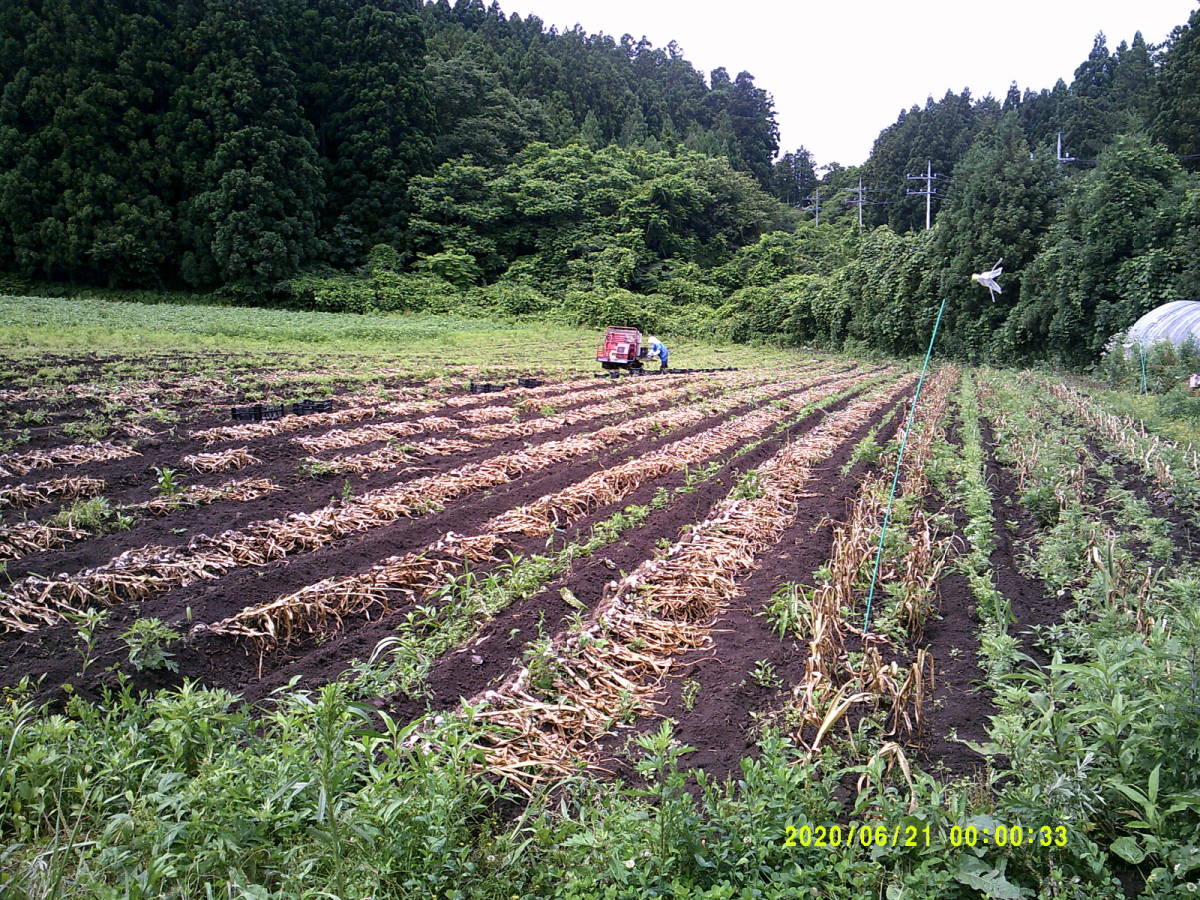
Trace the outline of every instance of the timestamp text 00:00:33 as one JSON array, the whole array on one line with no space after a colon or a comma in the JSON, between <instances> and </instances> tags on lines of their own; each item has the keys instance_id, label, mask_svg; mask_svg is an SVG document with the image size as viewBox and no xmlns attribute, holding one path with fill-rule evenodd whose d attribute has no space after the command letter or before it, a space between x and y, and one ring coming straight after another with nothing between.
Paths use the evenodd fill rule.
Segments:
<instances>
[{"instance_id":1,"label":"timestamp text 00:00:33","mask_svg":"<svg viewBox=\"0 0 1200 900\"><path fill-rule=\"evenodd\" d=\"M1023 847L1065 847L1068 840L1067 828L1063 825L1034 827L1000 825L990 828L980 828L974 825L952 826L944 834L940 829L934 832L929 825L874 825L854 823L847 825L787 826L784 847L832 847L851 846L857 843L864 847L930 847L935 839L955 847L970 847L981 845Z\"/></svg>"}]
</instances>

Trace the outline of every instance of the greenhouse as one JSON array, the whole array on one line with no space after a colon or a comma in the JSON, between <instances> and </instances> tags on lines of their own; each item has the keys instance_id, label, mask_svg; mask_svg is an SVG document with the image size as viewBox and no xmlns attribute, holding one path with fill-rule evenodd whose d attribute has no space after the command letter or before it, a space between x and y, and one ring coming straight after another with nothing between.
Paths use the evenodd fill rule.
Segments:
<instances>
[{"instance_id":1,"label":"greenhouse","mask_svg":"<svg viewBox=\"0 0 1200 900\"><path fill-rule=\"evenodd\" d=\"M1200 344L1200 301L1185 301L1181 300L1167 303L1147 313L1137 320L1128 331L1125 340L1125 347L1130 348L1140 345L1146 348L1164 341L1179 346L1189 341Z\"/></svg>"}]
</instances>

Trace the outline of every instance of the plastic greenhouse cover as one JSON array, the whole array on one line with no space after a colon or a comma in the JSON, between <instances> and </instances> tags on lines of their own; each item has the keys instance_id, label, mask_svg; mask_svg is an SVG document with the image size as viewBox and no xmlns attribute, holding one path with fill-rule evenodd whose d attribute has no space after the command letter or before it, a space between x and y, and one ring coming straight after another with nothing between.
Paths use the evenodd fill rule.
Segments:
<instances>
[{"instance_id":1,"label":"plastic greenhouse cover","mask_svg":"<svg viewBox=\"0 0 1200 900\"><path fill-rule=\"evenodd\" d=\"M1177 346L1182 344L1190 338L1200 344L1200 301L1181 301L1167 303L1145 314L1130 327L1124 342L1126 347L1131 347L1139 344L1146 345L1167 341Z\"/></svg>"}]
</instances>

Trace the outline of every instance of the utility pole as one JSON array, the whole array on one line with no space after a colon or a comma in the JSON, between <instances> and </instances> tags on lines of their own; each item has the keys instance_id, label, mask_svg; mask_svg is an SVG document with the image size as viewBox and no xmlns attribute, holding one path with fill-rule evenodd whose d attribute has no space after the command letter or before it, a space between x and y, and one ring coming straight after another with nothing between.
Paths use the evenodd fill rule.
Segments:
<instances>
[{"instance_id":1,"label":"utility pole","mask_svg":"<svg viewBox=\"0 0 1200 900\"><path fill-rule=\"evenodd\" d=\"M862 178L859 176L857 189L852 188L843 190L848 190L856 193L856 199L845 201L848 205L856 205L858 208L858 228L861 233L863 226L863 215L864 193Z\"/></svg>"},{"instance_id":2,"label":"utility pole","mask_svg":"<svg viewBox=\"0 0 1200 900\"><path fill-rule=\"evenodd\" d=\"M932 173L931 162L927 160L927 172L923 175L906 175L907 180L925 180L925 191L906 190L906 195L916 195L925 197L925 230L929 230L931 226L931 202L934 195L934 181L940 177Z\"/></svg>"},{"instance_id":3,"label":"utility pole","mask_svg":"<svg viewBox=\"0 0 1200 900\"><path fill-rule=\"evenodd\" d=\"M1061 130L1057 134L1056 166L1060 169L1064 162L1075 162L1075 158L1068 155L1064 157L1063 150L1063 134Z\"/></svg>"},{"instance_id":4,"label":"utility pole","mask_svg":"<svg viewBox=\"0 0 1200 900\"><path fill-rule=\"evenodd\" d=\"M820 204L819 185L814 189L814 193L813 197L804 199L813 201L814 205L815 219L815 225L819 226L820 222Z\"/></svg>"}]
</instances>

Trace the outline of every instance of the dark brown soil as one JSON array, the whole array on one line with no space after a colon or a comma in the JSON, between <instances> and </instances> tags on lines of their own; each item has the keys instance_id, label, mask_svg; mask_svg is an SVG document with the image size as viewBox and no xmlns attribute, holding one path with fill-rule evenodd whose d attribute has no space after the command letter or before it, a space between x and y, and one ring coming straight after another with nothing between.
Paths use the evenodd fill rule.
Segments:
<instances>
[{"instance_id":1,"label":"dark brown soil","mask_svg":"<svg viewBox=\"0 0 1200 900\"><path fill-rule=\"evenodd\" d=\"M703 520L717 503L724 499L741 474L764 463L787 441L811 428L821 416L849 402L849 398L799 421L751 451L726 464L692 493L680 495L669 507L653 511L643 525L627 533L621 543L607 547L594 556L577 562L569 571L535 596L511 606L486 625L471 644L447 655L435 664L429 680L434 692L427 704L404 696L389 698L388 705L400 719L415 716L427 708L442 709L456 705L461 698L472 696L508 674L523 647L541 632L554 634L574 610L562 597L564 587L589 609L599 603L606 585L623 571L629 571L647 558L647 547L662 538L675 539L685 525ZM683 483L683 474L675 474L640 488L630 499L635 503L647 502L661 486L672 489Z\"/></svg>"},{"instance_id":2,"label":"dark brown soil","mask_svg":"<svg viewBox=\"0 0 1200 900\"><path fill-rule=\"evenodd\" d=\"M986 452L986 473L991 491L996 548L990 556L997 589L1010 603L1015 622L1010 630L1021 638L1024 651L1041 666L1049 663L1049 655L1036 642L1034 628L1058 622L1070 606L1070 597L1051 597L1039 579L1025 575L1021 570L1019 556L1021 547L1030 545L1040 531L1037 521L1020 502L1016 479L1012 472L997 461L995 435L990 422L981 420L984 448Z\"/></svg>"},{"instance_id":3,"label":"dark brown soil","mask_svg":"<svg viewBox=\"0 0 1200 900\"><path fill-rule=\"evenodd\" d=\"M681 656L663 691L660 714L674 720L676 738L697 749L687 757L687 764L718 778L737 772L741 758L757 754L752 716L779 707L778 689L760 684L752 674L763 661L770 666L782 686L801 683L808 649L790 637L781 639L764 614L772 594L785 582L811 583L814 570L826 562L831 551L834 525L846 517L858 483L870 464L858 463L844 475L839 474L857 442L903 398L899 390L883 408L814 470L813 483L822 487L799 502L794 520L773 551L759 559L756 570L745 579L737 599L719 614L712 627L713 646ZM601 744L612 757L604 762L605 767L625 771L624 747L628 733L609 736ZM690 681L700 685L691 710L683 701L683 691ZM879 439L888 440L899 421L897 417ZM643 720L635 726L640 730L656 727L653 722Z\"/></svg>"},{"instance_id":4,"label":"dark brown soil","mask_svg":"<svg viewBox=\"0 0 1200 900\"><path fill-rule=\"evenodd\" d=\"M260 602L333 573L349 574L367 568L385 556L419 548L447 531L466 533L496 513L572 483L595 470L712 426L720 416L685 430L628 444L612 456L578 460L548 472L534 473L468 502L453 504L441 513L400 521L328 548L256 569L237 570L213 583L203 582L112 611L106 639L99 646L105 659L96 672L123 650L114 637L136 617L156 616L185 628L189 621L214 621L255 602ZM0 670L0 683L8 683L24 675L45 676L47 688L71 680L85 694L99 684L78 684L78 660L70 648L74 634L68 626L55 626L30 636L9 635L2 638L8 660ZM336 635L325 645L294 648L280 658L268 660L265 672L281 671L280 677L268 679L272 687L299 669L311 680L335 678L352 658L367 656L377 640L394 626L394 616L386 623L377 622ZM259 660L240 644L208 635L179 649L180 674L237 690L256 683ZM215 504L189 513L190 531L218 531L264 517L259 507L267 504L273 517L322 505L330 499L329 487L316 482L299 484L293 477L292 487L256 504ZM121 550L146 543L170 545L184 542L187 537L162 534L169 525L156 519L129 532L91 541L56 553L38 554L42 572L72 570L106 561ZM515 440L497 442L468 454L459 454L439 464L447 469L524 445ZM360 481L362 490L395 482L396 473L383 472ZM590 424L562 430L543 439L556 439L598 426ZM287 473L281 458L275 470L265 466L282 481ZM438 459L422 460L424 471L437 470ZM268 686L249 688L258 697ZM136 682L150 681L142 672Z\"/></svg>"}]
</instances>

